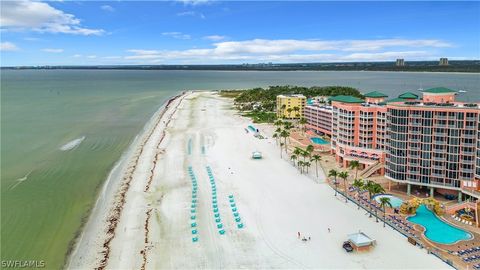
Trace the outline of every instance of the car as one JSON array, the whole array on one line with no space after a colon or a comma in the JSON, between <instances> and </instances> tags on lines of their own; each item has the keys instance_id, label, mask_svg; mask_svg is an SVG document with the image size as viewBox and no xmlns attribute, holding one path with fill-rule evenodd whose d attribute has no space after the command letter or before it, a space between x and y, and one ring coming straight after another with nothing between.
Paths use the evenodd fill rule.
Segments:
<instances>
[{"instance_id":1,"label":"car","mask_svg":"<svg viewBox=\"0 0 480 270\"><path fill-rule=\"evenodd\" d=\"M351 243L347 241L345 242L344 242L342 246L345 251L350 252L354 251L353 250L353 248L351 244L349 244Z\"/></svg>"}]
</instances>

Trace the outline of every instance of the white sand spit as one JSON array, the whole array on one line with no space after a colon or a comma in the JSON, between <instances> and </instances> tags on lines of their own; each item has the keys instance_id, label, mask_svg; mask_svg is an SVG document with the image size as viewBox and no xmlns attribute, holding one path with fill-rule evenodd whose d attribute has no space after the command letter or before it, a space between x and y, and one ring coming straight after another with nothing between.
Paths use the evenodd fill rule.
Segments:
<instances>
[{"instance_id":1,"label":"white sand spit","mask_svg":"<svg viewBox=\"0 0 480 270\"><path fill-rule=\"evenodd\" d=\"M172 119L166 128L162 121L155 129L150 138L144 141L126 198L125 204L111 246L110 256L106 269L247 269L258 268L298 269L302 268L331 269L449 269L448 265L425 251L410 245L404 237L390 228L384 228L351 203L345 203L342 198L334 196L334 191L321 179L316 182L307 176L302 175L285 160L281 159L274 139L259 140L244 131L249 121L237 115L232 109L230 100L221 98L210 92L196 92L188 94L165 114L166 119ZM94 268L98 259L105 219L90 222L83 235L82 247L90 250L75 253L69 268ZM360 231L377 240L377 244L369 253L346 253L341 247L348 234ZM191 222L192 184L187 172L188 166L192 166L198 185L195 219L198 242L192 242ZM205 166L211 167L215 180L218 209L225 234L220 234L214 216L211 184ZM245 228L238 229L228 195L234 195L235 206ZM253 150L262 151L263 159L254 161L251 156ZM305 243L297 238L297 231L312 239ZM98 203L96 208L106 206ZM111 177L122 177L118 174Z\"/></svg>"}]
</instances>

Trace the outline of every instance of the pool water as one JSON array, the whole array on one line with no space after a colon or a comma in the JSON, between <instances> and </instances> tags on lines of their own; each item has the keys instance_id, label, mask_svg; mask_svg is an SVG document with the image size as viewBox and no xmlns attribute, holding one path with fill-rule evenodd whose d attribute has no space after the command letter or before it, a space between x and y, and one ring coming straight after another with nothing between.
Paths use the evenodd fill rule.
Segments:
<instances>
[{"instance_id":1,"label":"pool water","mask_svg":"<svg viewBox=\"0 0 480 270\"><path fill-rule=\"evenodd\" d=\"M399 208L403 202L401 199L392 195L385 194L381 194L374 197L375 201L378 203L380 203L380 199L386 197L390 199L390 202L393 208Z\"/></svg>"},{"instance_id":2,"label":"pool water","mask_svg":"<svg viewBox=\"0 0 480 270\"><path fill-rule=\"evenodd\" d=\"M318 144L329 144L329 142L321 138L317 137L312 137L311 140L313 143Z\"/></svg>"},{"instance_id":3,"label":"pool water","mask_svg":"<svg viewBox=\"0 0 480 270\"><path fill-rule=\"evenodd\" d=\"M431 211L424 205L422 205L416 210L416 215L408 218L407 219L412 222L420 225L424 227L425 229L424 235L430 240L442 244L453 244L461 240L467 240L472 238L471 234L463 230L446 223L441 220Z\"/></svg>"}]
</instances>

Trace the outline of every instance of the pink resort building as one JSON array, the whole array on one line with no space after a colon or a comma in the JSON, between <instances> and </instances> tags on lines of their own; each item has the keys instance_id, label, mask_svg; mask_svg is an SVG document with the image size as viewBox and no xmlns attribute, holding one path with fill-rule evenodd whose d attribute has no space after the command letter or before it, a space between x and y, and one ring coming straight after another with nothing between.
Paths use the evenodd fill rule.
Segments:
<instances>
[{"instance_id":1,"label":"pink resort building","mask_svg":"<svg viewBox=\"0 0 480 270\"><path fill-rule=\"evenodd\" d=\"M406 184L408 194L412 185L428 187L431 193L450 194L457 196L461 201L463 193L480 198L480 157L480 103L464 103L455 101L456 91L445 88L433 88L423 91L421 100L415 93L405 93L393 99L387 99L387 95L376 91L365 94L363 99L350 96L335 96L330 98L331 106L315 104L305 106L305 117L308 123L307 127L317 133L331 136L331 151L340 165L347 167L352 160L358 160L361 165L359 177L367 177L373 174L384 175L393 182Z\"/></svg>"}]
</instances>

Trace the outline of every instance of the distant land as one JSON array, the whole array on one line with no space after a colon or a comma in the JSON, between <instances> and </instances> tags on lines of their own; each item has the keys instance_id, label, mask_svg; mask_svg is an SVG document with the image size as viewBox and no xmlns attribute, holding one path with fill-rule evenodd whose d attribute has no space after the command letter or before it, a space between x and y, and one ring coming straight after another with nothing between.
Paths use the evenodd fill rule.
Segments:
<instances>
[{"instance_id":1,"label":"distant land","mask_svg":"<svg viewBox=\"0 0 480 270\"><path fill-rule=\"evenodd\" d=\"M410 72L465 72L480 73L480 60L450 60L448 66L440 66L438 61L406 61L404 66L396 66L395 62L364 62L320 63L293 63L281 64L269 63L247 64L200 65L81 65L29 66L20 66L2 67L2 69L100 69L137 70L214 70L237 71L306 71L310 70L315 71L387 71Z\"/></svg>"}]
</instances>

